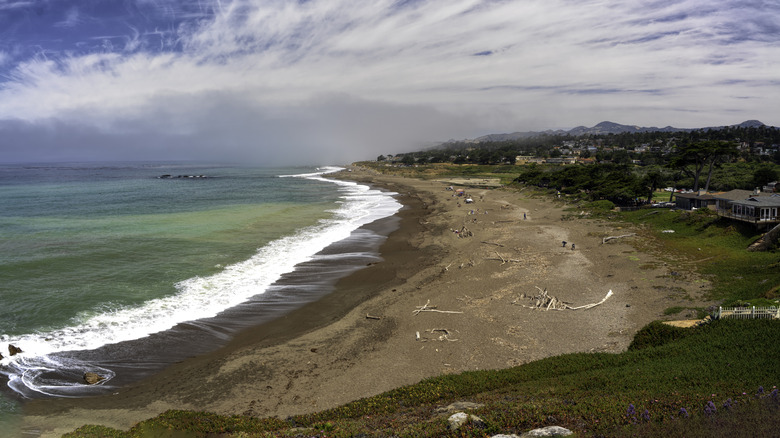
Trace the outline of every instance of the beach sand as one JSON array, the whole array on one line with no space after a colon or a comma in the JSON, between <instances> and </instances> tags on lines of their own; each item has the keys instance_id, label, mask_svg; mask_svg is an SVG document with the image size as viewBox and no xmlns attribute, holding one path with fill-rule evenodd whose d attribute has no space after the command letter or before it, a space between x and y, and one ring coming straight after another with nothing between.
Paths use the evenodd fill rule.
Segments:
<instances>
[{"instance_id":1,"label":"beach sand","mask_svg":"<svg viewBox=\"0 0 780 438\"><path fill-rule=\"evenodd\" d=\"M428 181L380 174L356 167L338 177L369 183L398 193L404 208L399 212L400 226L379 249L383 259L341 280L332 294L274 321L246 331L218 351L177 363L150 378L106 396L82 399L37 400L25 404L24 430L45 437L57 437L84 424L100 424L124 430L167 409L190 409L220 413L283 417L327 409L441 374L511 367L550 356L578 352L620 352L626 349L636 331L653 320L664 319L663 310L672 306L702 306L709 283L695 276L683 261L664 260L634 247L647 239L641 230L631 230L575 214L573 218L565 217L564 205L554 199L530 196L527 191L481 186L469 187L446 181ZM533 298L541 289L574 307L600 302L611 289L614 294L601 305L585 310L532 310ZM462 188L474 202L468 204L447 187ZM603 237L639 232L637 236L602 242ZM439 312L413 312L426 304ZM466 237L457 232L465 226L474 235ZM688 311L675 316L689 319Z\"/></svg>"}]
</instances>

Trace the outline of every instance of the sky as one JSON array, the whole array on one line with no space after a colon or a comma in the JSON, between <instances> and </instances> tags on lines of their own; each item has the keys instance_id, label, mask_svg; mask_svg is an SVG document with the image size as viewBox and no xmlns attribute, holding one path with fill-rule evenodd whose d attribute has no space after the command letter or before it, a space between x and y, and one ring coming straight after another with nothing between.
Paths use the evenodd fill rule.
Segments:
<instances>
[{"instance_id":1,"label":"sky","mask_svg":"<svg viewBox=\"0 0 780 438\"><path fill-rule=\"evenodd\" d=\"M265 165L338 164L420 149L450 139L474 138L486 134L592 126L602 121L644 126L691 128L730 125L754 118L774 127L780 125L780 0L731 0L232 0L0 0L0 162L143 160L219 160Z\"/></svg>"}]
</instances>

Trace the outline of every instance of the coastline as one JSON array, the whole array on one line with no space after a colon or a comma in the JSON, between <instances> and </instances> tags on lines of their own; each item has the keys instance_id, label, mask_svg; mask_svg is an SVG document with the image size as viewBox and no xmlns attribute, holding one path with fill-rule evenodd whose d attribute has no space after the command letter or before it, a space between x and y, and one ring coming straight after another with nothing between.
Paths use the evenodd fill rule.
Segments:
<instances>
[{"instance_id":1,"label":"coastline","mask_svg":"<svg viewBox=\"0 0 780 438\"><path fill-rule=\"evenodd\" d=\"M561 221L562 208L546 200L534 199L516 191L484 188L467 189L476 202L467 206L445 189L449 183L373 174L357 169L340 177L397 191L404 207L397 215L401 224L380 247L381 260L338 281L334 292L281 318L244 331L220 350L177 363L139 383L118 390L116 394L91 398L30 401L25 406L24 430L57 437L84 424L100 424L125 430L134 424L169 409L193 409L220 413L281 417L326 409L440 374L508 367L554 355L588 351L623 352L636 331L650 321L662 318L663 309L700 296L700 284L668 273L685 271L632 248L627 241L601 244L602 236L620 234L615 225L588 220ZM540 288L575 306L598 302L611 289L615 294L597 308L573 311L538 311L521 306ZM412 312L429 301L437 309L463 313ZM461 238L451 230L466 226L475 236ZM561 246L563 240L576 243L576 250Z\"/></svg>"}]
</instances>

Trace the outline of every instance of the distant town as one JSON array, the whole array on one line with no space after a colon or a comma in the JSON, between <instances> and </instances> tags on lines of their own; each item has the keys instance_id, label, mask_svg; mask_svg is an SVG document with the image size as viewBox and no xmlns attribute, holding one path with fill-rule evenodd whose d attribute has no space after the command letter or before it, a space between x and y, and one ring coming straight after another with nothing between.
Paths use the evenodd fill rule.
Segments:
<instances>
[{"instance_id":1,"label":"distant town","mask_svg":"<svg viewBox=\"0 0 780 438\"><path fill-rule=\"evenodd\" d=\"M583 198L593 201L606 200L625 208L647 205L654 207L670 207L688 210L707 209L720 216L752 223L761 227L780 223L780 129L752 120L736 125L698 129L648 128L604 122L590 128L579 127L569 131L556 131L497 134L459 141L452 140L422 151L377 157L377 165L415 167L457 165L490 166L493 173L504 173L512 177L514 182L555 190L559 195ZM661 192L668 193L668 199L662 199Z\"/></svg>"}]
</instances>

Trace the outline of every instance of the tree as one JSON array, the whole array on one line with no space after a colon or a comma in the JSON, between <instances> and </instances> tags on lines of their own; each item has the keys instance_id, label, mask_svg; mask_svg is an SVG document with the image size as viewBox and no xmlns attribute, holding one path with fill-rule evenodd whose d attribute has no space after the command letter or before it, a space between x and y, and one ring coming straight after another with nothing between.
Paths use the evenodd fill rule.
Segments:
<instances>
[{"instance_id":1,"label":"tree","mask_svg":"<svg viewBox=\"0 0 780 438\"><path fill-rule=\"evenodd\" d=\"M706 166L708 169L708 174L705 190L708 190L715 162L737 152L734 146L730 142L705 140L692 143L686 143L676 149L670 160L670 167L681 170L684 173L693 178L693 190L698 192L701 175Z\"/></svg>"},{"instance_id":2,"label":"tree","mask_svg":"<svg viewBox=\"0 0 780 438\"><path fill-rule=\"evenodd\" d=\"M770 182L777 181L779 173L776 165L763 165L755 170L753 175L752 182L754 187L762 187L766 184Z\"/></svg>"},{"instance_id":3,"label":"tree","mask_svg":"<svg viewBox=\"0 0 780 438\"><path fill-rule=\"evenodd\" d=\"M665 178L660 172L656 170L650 172L645 176L644 181L645 186L648 188L648 202L652 202L653 195L656 189L666 182Z\"/></svg>"},{"instance_id":4,"label":"tree","mask_svg":"<svg viewBox=\"0 0 780 438\"><path fill-rule=\"evenodd\" d=\"M380 155L377 157L377 161L385 161L386 159L387 158L383 155Z\"/></svg>"}]
</instances>

